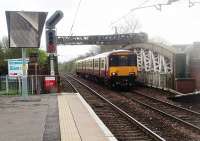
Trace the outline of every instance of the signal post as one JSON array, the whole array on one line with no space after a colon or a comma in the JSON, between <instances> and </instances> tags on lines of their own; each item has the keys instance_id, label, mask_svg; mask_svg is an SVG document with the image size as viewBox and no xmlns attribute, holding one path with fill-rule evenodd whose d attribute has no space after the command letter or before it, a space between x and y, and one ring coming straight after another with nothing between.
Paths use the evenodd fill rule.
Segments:
<instances>
[{"instance_id":1,"label":"signal post","mask_svg":"<svg viewBox=\"0 0 200 141\"><path fill-rule=\"evenodd\" d=\"M57 11L47 20L45 30L46 28L46 44L47 52L49 55L48 60L49 58L50 70L50 77L46 77L45 80L46 89L47 91L51 91L52 87L54 88L56 84L55 84L56 80L58 84L59 78L56 79L55 75L58 75L58 69L57 52L57 46L56 35L56 31L55 27L58 22L63 18L63 12L61 11ZM54 85L54 86L50 86L53 85ZM56 87L55 89L57 89ZM54 91L56 90L52 90Z\"/></svg>"},{"instance_id":2,"label":"signal post","mask_svg":"<svg viewBox=\"0 0 200 141\"><path fill-rule=\"evenodd\" d=\"M53 76L56 74L58 74L58 72L55 72L55 67L57 67L57 53L56 36L56 31L55 26L63 17L63 12L61 11L57 11L47 20L46 25L46 39L47 53L49 53L50 70L50 75ZM54 59L55 61L56 59L56 65L55 63Z\"/></svg>"}]
</instances>

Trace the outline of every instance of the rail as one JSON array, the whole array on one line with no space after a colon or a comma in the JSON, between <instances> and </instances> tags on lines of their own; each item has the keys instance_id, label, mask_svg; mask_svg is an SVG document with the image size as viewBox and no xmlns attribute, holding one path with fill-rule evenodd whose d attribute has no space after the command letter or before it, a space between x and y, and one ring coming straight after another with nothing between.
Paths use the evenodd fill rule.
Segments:
<instances>
[{"instance_id":1,"label":"rail","mask_svg":"<svg viewBox=\"0 0 200 141\"><path fill-rule=\"evenodd\" d=\"M141 100L137 100L140 98L135 97L133 98L135 99L131 98L132 101L139 103L139 104L144 106L148 108L158 112L161 113L161 114L173 119L188 126L193 129L199 132L200 132L200 128L197 123L196 125L195 125L185 120L171 114L161 110L161 109L153 107L153 105L152 107L150 103L149 105L147 101L145 102L141 102ZM190 113L195 114L199 116L199 113L193 111L193 112L190 111L192 110L190 110L183 108L178 107L179 111L180 109L183 110L184 110L188 112L192 112ZM138 93L134 92L134 94L136 94L140 96L145 96L143 95L142 95L137 92ZM176 109L177 107L176 105L176 107L173 105L168 103L166 104L171 106L169 107L174 106ZM150 98L149 97L145 95L146 98L148 98L148 102ZM158 102L162 102L156 99L152 99L155 100ZM199 120L198 124L200 122ZM158 105L157 103L156 105ZM161 107L160 105L159 107Z\"/></svg>"}]
</instances>

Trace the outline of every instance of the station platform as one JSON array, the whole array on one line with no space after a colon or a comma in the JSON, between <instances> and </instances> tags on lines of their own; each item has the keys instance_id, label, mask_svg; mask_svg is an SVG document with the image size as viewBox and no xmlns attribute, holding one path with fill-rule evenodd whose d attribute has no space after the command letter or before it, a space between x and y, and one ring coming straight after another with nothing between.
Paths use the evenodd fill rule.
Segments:
<instances>
[{"instance_id":1,"label":"station platform","mask_svg":"<svg viewBox=\"0 0 200 141\"><path fill-rule=\"evenodd\" d=\"M102 122L96 115L91 108L85 101L78 93L61 93L57 94L52 94L36 95L27 97L25 101L21 96L0 96L0 125L4 128L0 128L0 141L115 141L117 140Z\"/></svg>"},{"instance_id":2,"label":"station platform","mask_svg":"<svg viewBox=\"0 0 200 141\"><path fill-rule=\"evenodd\" d=\"M117 140L112 134L109 130L97 116L91 108L81 96L79 93L63 93L59 95L58 96L58 101L59 117L60 127L61 141L117 141Z\"/></svg>"}]
</instances>

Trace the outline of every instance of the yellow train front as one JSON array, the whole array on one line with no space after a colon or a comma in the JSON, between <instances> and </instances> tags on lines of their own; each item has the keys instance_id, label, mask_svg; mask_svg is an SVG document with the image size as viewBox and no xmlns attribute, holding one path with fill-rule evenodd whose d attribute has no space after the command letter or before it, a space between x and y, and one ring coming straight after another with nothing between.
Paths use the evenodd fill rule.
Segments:
<instances>
[{"instance_id":1,"label":"yellow train front","mask_svg":"<svg viewBox=\"0 0 200 141\"><path fill-rule=\"evenodd\" d=\"M108 66L108 72L107 77L109 82L112 86L113 87L119 87L117 86L124 87L130 87L133 85L134 85L137 74L137 55L130 51L116 51L118 52L114 52L109 55L108 58L109 65Z\"/></svg>"},{"instance_id":2,"label":"yellow train front","mask_svg":"<svg viewBox=\"0 0 200 141\"><path fill-rule=\"evenodd\" d=\"M76 73L86 78L92 79L96 81L103 81L107 86L114 87L130 87L134 85L137 74L137 56L132 51L126 50L117 50L113 51L107 52L83 59L76 62Z\"/></svg>"}]
</instances>

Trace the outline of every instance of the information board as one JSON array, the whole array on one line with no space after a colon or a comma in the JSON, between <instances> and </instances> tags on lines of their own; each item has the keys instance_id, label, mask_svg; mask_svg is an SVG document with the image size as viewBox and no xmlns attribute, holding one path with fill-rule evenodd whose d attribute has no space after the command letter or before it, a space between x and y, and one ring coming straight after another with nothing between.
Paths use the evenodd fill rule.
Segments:
<instances>
[{"instance_id":1,"label":"information board","mask_svg":"<svg viewBox=\"0 0 200 141\"><path fill-rule=\"evenodd\" d=\"M23 74L23 69L27 70L26 71L27 74L28 67L28 63L29 59L26 59L26 62L24 66L23 67L23 62L22 58L18 58L20 59L8 59L8 75L11 77L15 77L24 75Z\"/></svg>"}]
</instances>

